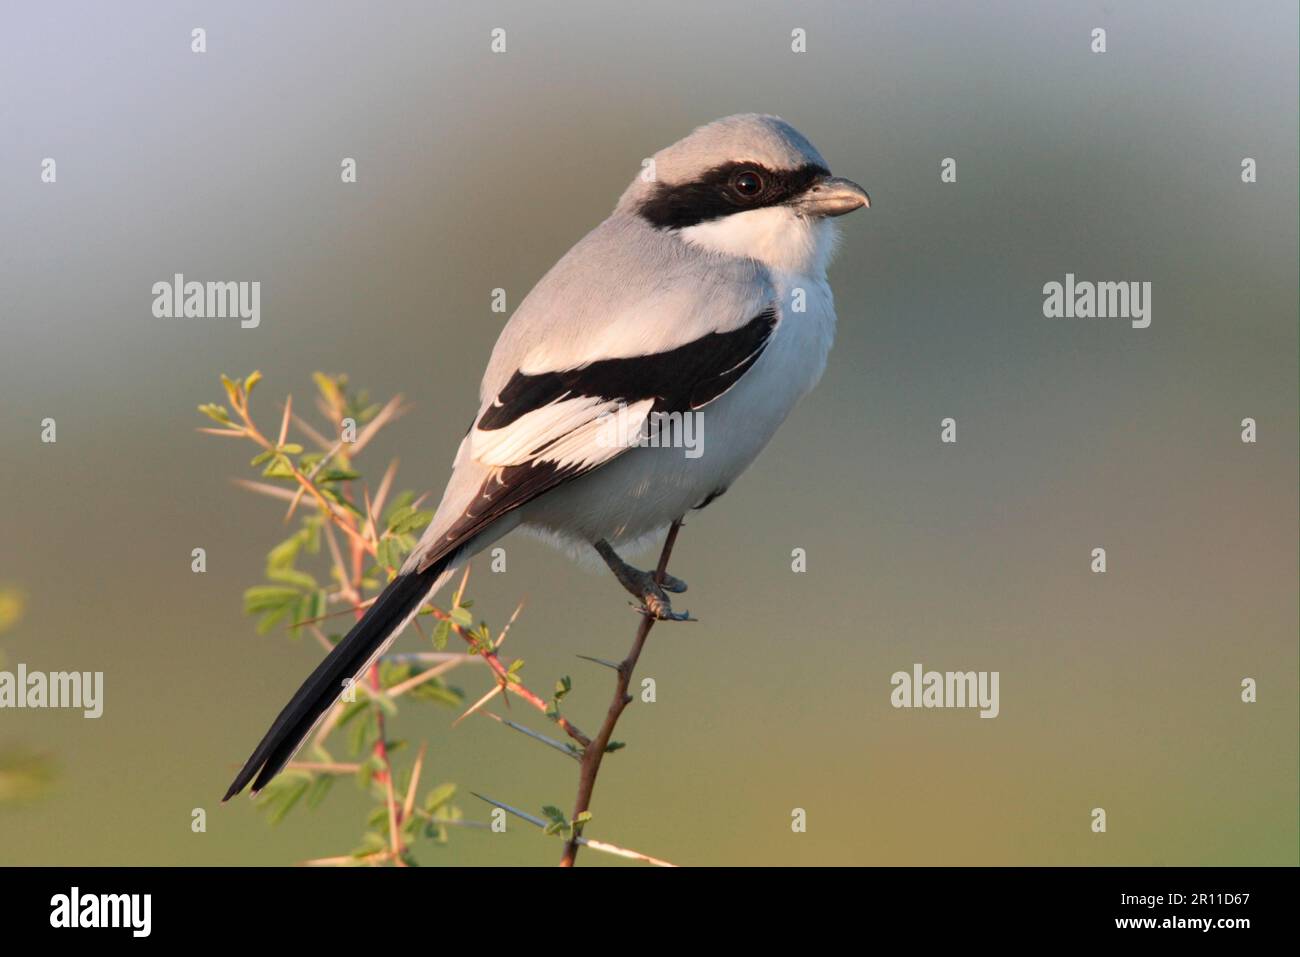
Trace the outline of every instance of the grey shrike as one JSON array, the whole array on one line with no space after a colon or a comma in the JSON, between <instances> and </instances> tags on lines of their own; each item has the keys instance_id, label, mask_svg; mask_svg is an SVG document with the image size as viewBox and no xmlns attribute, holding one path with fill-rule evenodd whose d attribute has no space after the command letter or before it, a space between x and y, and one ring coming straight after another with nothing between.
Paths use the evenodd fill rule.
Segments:
<instances>
[{"instance_id":1,"label":"grey shrike","mask_svg":"<svg viewBox=\"0 0 1300 957\"><path fill-rule=\"evenodd\" d=\"M531 291L501 332L482 380L478 415L461 444L435 517L391 583L294 695L233 781L225 800L252 784L255 793L281 771L344 689L376 660L419 609L471 557L520 525L579 549L594 548L625 588L656 618L678 618L665 591L684 592L683 582L669 576L659 588L651 574L626 565L615 550L651 536L718 496L749 466L799 399L820 380L832 341L836 316L825 271L837 237L830 219L870 204L862 187L833 175L812 143L780 118L746 113L717 120L661 151L624 192L611 216L575 245ZM643 438L654 423L674 414L700 416L708 439L697 457Z\"/></svg>"}]
</instances>

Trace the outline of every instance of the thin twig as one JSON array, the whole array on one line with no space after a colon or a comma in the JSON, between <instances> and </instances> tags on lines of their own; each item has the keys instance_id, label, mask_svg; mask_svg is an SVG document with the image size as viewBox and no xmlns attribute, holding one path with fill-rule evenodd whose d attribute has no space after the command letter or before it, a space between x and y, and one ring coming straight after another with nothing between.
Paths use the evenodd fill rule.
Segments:
<instances>
[{"instance_id":1,"label":"thin twig","mask_svg":"<svg viewBox=\"0 0 1300 957\"><path fill-rule=\"evenodd\" d=\"M390 852L386 850L363 856L344 855L331 857L312 859L302 862L302 866L307 867L371 866L377 866L388 861L390 857Z\"/></svg>"},{"instance_id":2,"label":"thin twig","mask_svg":"<svg viewBox=\"0 0 1300 957\"><path fill-rule=\"evenodd\" d=\"M419 752L414 763L406 797L402 809L402 816L403 820L409 819L412 813L427 747L427 742L421 744Z\"/></svg>"},{"instance_id":3,"label":"thin twig","mask_svg":"<svg viewBox=\"0 0 1300 957\"><path fill-rule=\"evenodd\" d=\"M495 685L479 699L474 703L451 724L453 728L457 727L465 718L476 712L483 707L493 698L497 695L502 693L502 684Z\"/></svg>"},{"instance_id":4,"label":"thin twig","mask_svg":"<svg viewBox=\"0 0 1300 957\"><path fill-rule=\"evenodd\" d=\"M307 476L285 455L283 459L293 477L316 501L321 510L352 539L353 543L363 548L370 554L374 554L375 546L362 538L355 528L333 504L326 499ZM281 426L280 441L274 444L262 434L253 421L248 410L246 395L242 404L234 403L236 411L243 421L245 429L250 438L267 451L276 450L283 446L291 413L291 399L287 400Z\"/></svg>"},{"instance_id":5,"label":"thin twig","mask_svg":"<svg viewBox=\"0 0 1300 957\"><path fill-rule=\"evenodd\" d=\"M457 652L404 652L385 655L380 659L381 663L398 663L427 662L438 663L450 661L459 661L463 663L483 663L481 656Z\"/></svg>"},{"instance_id":6,"label":"thin twig","mask_svg":"<svg viewBox=\"0 0 1300 957\"><path fill-rule=\"evenodd\" d=\"M518 676L513 676L516 680L510 680L508 668L502 663L494 650L481 650L480 655L494 673L498 681L504 684L509 692L521 698L542 713L551 715L548 703L518 680ZM434 606L427 606L435 618L449 622L451 628L473 648L476 644L476 639L465 629L451 618L449 614ZM585 748L592 742L584 733L564 716L553 716L553 720L573 739ZM452 608L457 605L453 601Z\"/></svg>"},{"instance_id":7,"label":"thin twig","mask_svg":"<svg viewBox=\"0 0 1300 957\"><path fill-rule=\"evenodd\" d=\"M572 817L573 824L570 838L566 841L560 867L573 867L579 846L584 842L581 837L582 823L578 822L578 817L589 810L593 791L601 763L615 727L625 708L633 700L628 691L633 671L639 659L648 635L656 620L651 614L644 614L639 625L629 654L617 667L617 677L615 691L604 722L593 741L585 747L580 765L578 792ZM661 585L682 522L680 518L671 525L661 552L655 574L655 584Z\"/></svg>"},{"instance_id":8,"label":"thin twig","mask_svg":"<svg viewBox=\"0 0 1300 957\"><path fill-rule=\"evenodd\" d=\"M389 697L396 698L407 691L439 676L469 660L473 656L465 656L446 661L391 687L387 691Z\"/></svg>"}]
</instances>

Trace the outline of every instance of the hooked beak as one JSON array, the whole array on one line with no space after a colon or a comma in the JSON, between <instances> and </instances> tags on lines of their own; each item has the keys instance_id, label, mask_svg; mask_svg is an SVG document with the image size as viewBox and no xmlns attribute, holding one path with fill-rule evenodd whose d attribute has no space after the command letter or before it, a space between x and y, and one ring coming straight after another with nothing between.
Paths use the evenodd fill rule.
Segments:
<instances>
[{"instance_id":1,"label":"hooked beak","mask_svg":"<svg viewBox=\"0 0 1300 957\"><path fill-rule=\"evenodd\" d=\"M862 187L848 179L837 177L827 177L815 183L800 196L794 205L801 214L812 217L831 217L844 215L857 209L870 206L870 198Z\"/></svg>"}]
</instances>

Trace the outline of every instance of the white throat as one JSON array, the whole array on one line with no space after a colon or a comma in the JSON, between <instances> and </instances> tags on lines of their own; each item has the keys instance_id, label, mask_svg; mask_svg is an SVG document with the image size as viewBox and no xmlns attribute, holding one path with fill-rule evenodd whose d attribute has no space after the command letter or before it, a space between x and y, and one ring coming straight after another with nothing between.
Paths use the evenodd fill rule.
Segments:
<instances>
[{"instance_id":1,"label":"white throat","mask_svg":"<svg viewBox=\"0 0 1300 957\"><path fill-rule=\"evenodd\" d=\"M783 205L736 213L680 230L680 236L686 242L716 253L756 260L775 272L822 278L833 254L839 231L825 218L813 219L802 216Z\"/></svg>"}]
</instances>

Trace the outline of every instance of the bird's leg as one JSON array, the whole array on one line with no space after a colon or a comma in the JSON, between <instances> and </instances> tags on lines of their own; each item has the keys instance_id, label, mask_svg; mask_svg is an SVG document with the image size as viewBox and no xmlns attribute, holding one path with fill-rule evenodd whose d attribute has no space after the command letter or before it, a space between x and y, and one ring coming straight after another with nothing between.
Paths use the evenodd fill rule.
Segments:
<instances>
[{"instance_id":1,"label":"bird's leg","mask_svg":"<svg viewBox=\"0 0 1300 957\"><path fill-rule=\"evenodd\" d=\"M595 549L625 589L643 604L645 613L659 620L689 620L689 613L674 613L667 592L681 593L687 590L686 583L675 577L664 573L662 585L656 584L654 572L640 570L626 563L605 540L594 542Z\"/></svg>"}]
</instances>

